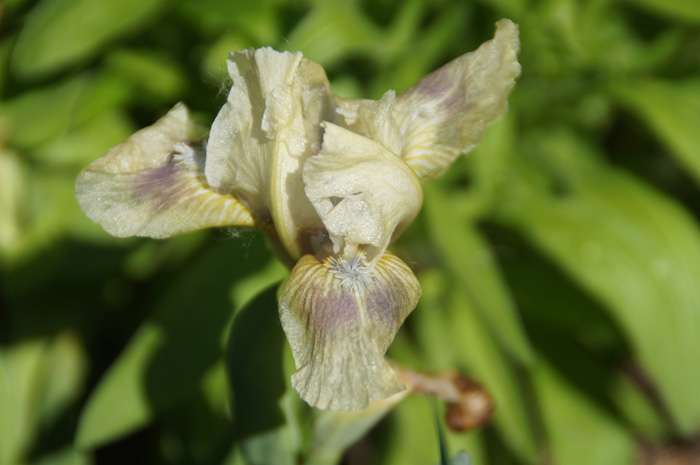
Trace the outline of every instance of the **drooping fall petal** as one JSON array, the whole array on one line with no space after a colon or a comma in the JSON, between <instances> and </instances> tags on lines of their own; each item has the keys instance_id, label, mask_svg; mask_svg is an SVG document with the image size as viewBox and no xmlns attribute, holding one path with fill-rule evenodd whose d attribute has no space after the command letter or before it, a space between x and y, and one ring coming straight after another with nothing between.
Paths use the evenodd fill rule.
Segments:
<instances>
[{"instance_id":1,"label":"drooping fall petal","mask_svg":"<svg viewBox=\"0 0 700 465\"><path fill-rule=\"evenodd\" d=\"M498 22L494 39L483 44L475 51L461 56L430 74L413 87L398 97L394 110L394 115L405 141L401 155L423 182L443 173L460 154L467 152L480 142L485 126L500 118L506 112L508 95L515 83L515 78L520 74L520 66L516 56L519 48L518 27L509 20L503 19Z\"/></svg>"},{"instance_id":2,"label":"drooping fall petal","mask_svg":"<svg viewBox=\"0 0 700 465\"><path fill-rule=\"evenodd\" d=\"M380 144L334 124L322 123L325 130L322 149L318 155L309 158L305 164L303 176L306 193L319 215L334 245L333 253L338 254L347 261L353 258L359 249L364 251L370 264L379 259L395 234L399 233L415 218L422 204L422 188L418 179L408 166L396 155Z\"/></svg>"},{"instance_id":3,"label":"drooping fall petal","mask_svg":"<svg viewBox=\"0 0 700 465\"><path fill-rule=\"evenodd\" d=\"M231 53L228 60L229 70L233 83L227 102L220 111L212 126L207 147L206 179L219 190L231 193L241 200L258 217L273 220L280 240L292 257L298 258L304 252L303 241L297 235L323 227L305 195L301 175L301 167L306 157L319 150L321 141L320 120L333 117L335 104L331 96L329 84L322 67L304 58L301 53L277 52L269 48Z\"/></svg>"},{"instance_id":4,"label":"drooping fall petal","mask_svg":"<svg viewBox=\"0 0 700 465\"><path fill-rule=\"evenodd\" d=\"M280 295L280 315L282 324L292 349L298 371L292 376L292 384L306 402L321 409L342 410L357 410L365 408L373 399L385 398L404 389L403 384L384 356L400 325L416 305L421 292L419 283L408 266L391 253L385 252L373 267L367 266L360 255L349 261L330 259L321 262L311 255L304 255L294 268Z\"/></svg>"},{"instance_id":5,"label":"drooping fall petal","mask_svg":"<svg viewBox=\"0 0 700 465\"><path fill-rule=\"evenodd\" d=\"M189 231L211 227L232 225L253 226L256 218L234 197L217 193L208 185L204 176L204 154L197 142L200 131L190 119L188 109L182 104L177 104L170 112L153 125L137 132L121 144L111 149L102 157L91 164L80 173L76 181L76 197L85 214L111 234L119 237L140 236L163 238Z\"/></svg>"}]
</instances>

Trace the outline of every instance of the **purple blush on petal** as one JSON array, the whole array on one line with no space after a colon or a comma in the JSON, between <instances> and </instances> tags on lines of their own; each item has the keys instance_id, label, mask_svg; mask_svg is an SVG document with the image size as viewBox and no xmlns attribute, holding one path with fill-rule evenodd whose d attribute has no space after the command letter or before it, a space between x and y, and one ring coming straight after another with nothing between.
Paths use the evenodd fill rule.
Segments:
<instances>
[{"instance_id":1,"label":"purple blush on petal","mask_svg":"<svg viewBox=\"0 0 700 465\"><path fill-rule=\"evenodd\" d=\"M439 98L447 90L452 88L454 84L442 69L439 69L424 78L412 88L407 91L407 94L422 94L431 98Z\"/></svg>"}]
</instances>

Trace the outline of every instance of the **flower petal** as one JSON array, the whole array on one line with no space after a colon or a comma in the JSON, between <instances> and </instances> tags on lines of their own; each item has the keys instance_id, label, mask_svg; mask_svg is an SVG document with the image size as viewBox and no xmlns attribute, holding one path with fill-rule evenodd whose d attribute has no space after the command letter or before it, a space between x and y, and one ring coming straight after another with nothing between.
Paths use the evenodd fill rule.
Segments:
<instances>
[{"instance_id":1,"label":"flower petal","mask_svg":"<svg viewBox=\"0 0 700 465\"><path fill-rule=\"evenodd\" d=\"M303 58L301 53L277 52L269 48L231 53L228 62L233 84L226 102L213 123L207 148L206 175L208 181L220 191L231 193L241 200L257 217L273 219L281 241L295 259L311 249L303 245L307 231L320 229L322 224L304 193L300 170L304 159L320 149L321 139L320 121L334 115L334 103L326 75L320 66Z\"/></svg>"},{"instance_id":2,"label":"flower petal","mask_svg":"<svg viewBox=\"0 0 700 465\"><path fill-rule=\"evenodd\" d=\"M393 153L400 153L403 146L403 137L399 130L393 115L393 110L396 98L395 91L389 90L383 96L381 100L351 99L335 97L338 106L336 112L340 118L339 125L381 144Z\"/></svg>"},{"instance_id":3,"label":"flower petal","mask_svg":"<svg viewBox=\"0 0 700 465\"><path fill-rule=\"evenodd\" d=\"M79 174L76 183L76 197L85 214L111 234L120 237L132 236L169 237L182 232L211 227L230 225L253 226L256 220L245 207L234 197L217 193L207 185L203 172L204 158L201 148L192 141L197 139L198 128L189 118L189 112L183 104L177 104L170 112L153 125L137 132L121 144L111 149L102 157L91 164Z\"/></svg>"},{"instance_id":4,"label":"flower petal","mask_svg":"<svg viewBox=\"0 0 700 465\"><path fill-rule=\"evenodd\" d=\"M321 263L312 255L304 255L294 268L280 295L280 314L282 325L290 343L298 371L292 377L292 385L306 402L321 409L342 410L357 410L365 408L373 399L385 398L404 389L404 385L383 356L403 321L414 308L421 292L419 283L407 265L391 253L385 252L373 267L366 266L359 256L350 262L328 259Z\"/></svg>"},{"instance_id":5,"label":"flower petal","mask_svg":"<svg viewBox=\"0 0 700 465\"><path fill-rule=\"evenodd\" d=\"M483 44L475 51L456 59L427 76L416 85L398 97L394 112L394 116L405 139L405 143L401 155L423 182L443 173L460 154L467 152L479 143L485 126L501 117L506 111L508 94L515 84L515 78L520 74L520 66L516 56L519 48L518 27L509 20L503 19L498 22L494 39Z\"/></svg>"},{"instance_id":6,"label":"flower petal","mask_svg":"<svg viewBox=\"0 0 700 465\"><path fill-rule=\"evenodd\" d=\"M306 160L303 172L306 194L320 216L334 246L333 253L342 255L345 260L351 260L360 248L366 254L370 264L380 257L392 239L398 236L416 216L422 204L422 188L418 179L409 167L396 155L372 140L330 123L322 123L325 130L321 153Z\"/></svg>"}]
</instances>

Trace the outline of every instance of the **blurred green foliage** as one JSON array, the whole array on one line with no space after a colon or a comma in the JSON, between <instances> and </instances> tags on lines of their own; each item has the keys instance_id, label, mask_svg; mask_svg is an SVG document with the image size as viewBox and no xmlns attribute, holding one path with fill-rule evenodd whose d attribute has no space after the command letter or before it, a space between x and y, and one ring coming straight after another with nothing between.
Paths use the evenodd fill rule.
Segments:
<instances>
[{"instance_id":1,"label":"blurred green foliage","mask_svg":"<svg viewBox=\"0 0 700 465\"><path fill-rule=\"evenodd\" d=\"M226 97L226 51L261 46L300 51L325 66L338 95L378 98L388 88L404 91L429 71L490 39L495 21L506 16L520 25L522 74L511 98L508 116L488 129L483 144L442 178L427 185L424 211L394 249L415 269L425 295L390 349L391 358L424 372L457 369L483 383L497 403L492 425L475 432L443 434L449 451L468 450L474 464L644 464L650 450L690 447L700 434L700 42L700 3L696 0L335 0L202 0L4 0L0 10L0 464L70 465L131 463L232 465L335 464L434 464L441 461L430 403L417 396L358 415L311 412L288 386L294 364L276 316L276 287L287 271L270 257L260 233L240 230L194 233L166 241L113 239L82 215L72 194L76 172L137 129L152 123L177 101L186 101L201 122L210 123Z\"/></svg>"}]
</instances>

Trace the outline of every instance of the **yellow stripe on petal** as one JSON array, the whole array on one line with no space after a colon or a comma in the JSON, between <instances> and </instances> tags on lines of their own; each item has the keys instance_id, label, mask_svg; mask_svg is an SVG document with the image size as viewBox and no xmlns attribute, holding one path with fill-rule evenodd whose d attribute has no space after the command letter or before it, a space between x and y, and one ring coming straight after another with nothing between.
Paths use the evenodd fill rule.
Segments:
<instances>
[{"instance_id":1,"label":"yellow stripe on petal","mask_svg":"<svg viewBox=\"0 0 700 465\"><path fill-rule=\"evenodd\" d=\"M384 356L401 324L416 305L421 293L419 283L408 266L391 253L385 252L373 267L367 266L361 254L351 261L328 259L321 262L311 255L304 255L295 266L280 295L280 312L281 322L291 346L298 371L292 377L292 385L306 402L321 409L341 410L358 410L366 408L372 400L386 398L406 388Z\"/></svg>"},{"instance_id":2,"label":"yellow stripe on petal","mask_svg":"<svg viewBox=\"0 0 700 465\"><path fill-rule=\"evenodd\" d=\"M468 152L480 142L485 127L502 116L507 109L507 97L521 71L517 56L519 45L517 25L505 19L498 22L494 39L483 44L474 52L463 55L428 75L413 87L398 97L393 114L405 141L401 155L422 181L439 176L451 165L460 154Z\"/></svg>"},{"instance_id":3,"label":"yellow stripe on petal","mask_svg":"<svg viewBox=\"0 0 700 465\"><path fill-rule=\"evenodd\" d=\"M153 125L137 132L124 142L90 165L79 174L76 183L76 197L85 214L111 234L119 237L140 236L163 238L189 231L218 226L252 226L256 224L255 219L244 205L234 197L218 193L209 187L204 176L204 155L200 146L189 142L197 137L197 127L190 121L188 111L184 105L178 104L165 116Z\"/></svg>"}]
</instances>

